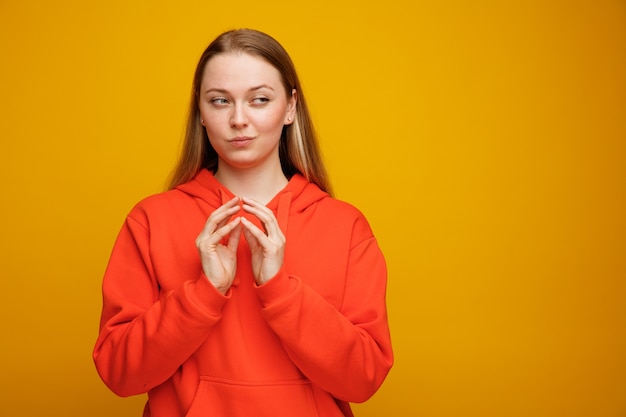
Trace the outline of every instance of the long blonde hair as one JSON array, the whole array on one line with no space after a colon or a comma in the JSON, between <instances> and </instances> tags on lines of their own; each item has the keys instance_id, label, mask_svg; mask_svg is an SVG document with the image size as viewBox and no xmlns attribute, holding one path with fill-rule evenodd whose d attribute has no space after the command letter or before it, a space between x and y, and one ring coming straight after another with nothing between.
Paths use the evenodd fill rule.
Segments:
<instances>
[{"instance_id":1,"label":"long blonde hair","mask_svg":"<svg viewBox=\"0 0 626 417\"><path fill-rule=\"evenodd\" d=\"M283 127L279 148L280 161L283 172L289 178L296 173L300 173L310 181L332 195L331 187L323 162L316 135L303 92L293 64L286 50L272 37L259 31L248 29L239 29L226 32L217 37L204 51L196 67L183 146L179 160L172 174L169 186L169 190L192 179L201 169L205 168L214 172L217 168L218 156L209 141L205 129L201 124L199 108L199 95L204 69L209 60L217 55L227 53L245 53L262 58L279 71L286 92L289 96L295 88L297 92L297 100L295 120L292 124Z\"/></svg>"}]
</instances>

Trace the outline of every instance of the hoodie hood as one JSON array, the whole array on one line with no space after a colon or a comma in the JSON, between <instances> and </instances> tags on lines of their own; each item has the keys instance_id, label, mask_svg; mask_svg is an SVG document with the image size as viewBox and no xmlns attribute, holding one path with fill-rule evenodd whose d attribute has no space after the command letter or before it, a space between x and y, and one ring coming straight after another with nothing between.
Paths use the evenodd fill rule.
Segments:
<instances>
[{"instance_id":1,"label":"hoodie hood","mask_svg":"<svg viewBox=\"0 0 626 417\"><path fill-rule=\"evenodd\" d=\"M266 206L275 213L280 227L285 235L289 216L300 213L324 198L330 197L327 193L323 191L316 185L310 182L300 174L295 174L288 183ZM200 199L212 207L217 208L236 196L218 181L211 172L206 169L202 169L192 180L176 187L176 189L195 198Z\"/></svg>"}]
</instances>

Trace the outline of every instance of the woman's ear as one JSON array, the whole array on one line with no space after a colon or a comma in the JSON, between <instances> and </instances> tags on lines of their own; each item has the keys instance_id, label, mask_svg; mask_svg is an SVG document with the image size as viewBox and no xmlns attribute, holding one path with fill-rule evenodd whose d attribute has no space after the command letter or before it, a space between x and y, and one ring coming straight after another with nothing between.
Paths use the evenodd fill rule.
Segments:
<instances>
[{"instance_id":1,"label":"woman's ear","mask_svg":"<svg viewBox=\"0 0 626 417\"><path fill-rule=\"evenodd\" d=\"M290 97L288 101L287 108L285 124L286 125L292 124L295 119L296 114L297 100L297 91L296 89L292 89L291 97Z\"/></svg>"}]
</instances>

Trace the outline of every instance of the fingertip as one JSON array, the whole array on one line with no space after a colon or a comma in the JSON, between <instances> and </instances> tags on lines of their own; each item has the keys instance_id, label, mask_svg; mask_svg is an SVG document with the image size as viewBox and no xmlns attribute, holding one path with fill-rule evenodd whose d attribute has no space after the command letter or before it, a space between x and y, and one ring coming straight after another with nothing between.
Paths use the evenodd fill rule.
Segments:
<instances>
[{"instance_id":1,"label":"fingertip","mask_svg":"<svg viewBox=\"0 0 626 417\"><path fill-rule=\"evenodd\" d=\"M254 227L253 223L244 217L241 217L241 223L243 226L244 233L245 232L250 230Z\"/></svg>"},{"instance_id":2,"label":"fingertip","mask_svg":"<svg viewBox=\"0 0 626 417\"><path fill-rule=\"evenodd\" d=\"M256 204L254 203L258 203L257 201L248 197L243 197L242 195L241 199L244 204L251 205L249 206Z\"/></svg>"},{"instance_id":3,"label":"fingertip","mask_svg":"<svg viewBox=\"0 0 626 417\"><path fill-rule=\"evenodd\" d=\"M246 239L248 240L252 237L254 237L254 235L252 231L248 225L246 225L246 226L242 228L242 232Z\"/></svg>"},{"instance_id":4,"label":"fingertip","mask_svg":"<svg viewBox=\"0 0 626 417\"><path fill-rule=\"evenodd\" d=\"M233 222L235 226L234 228L238 228L241 227L241 217L237 217Z\"/></svg>"},{"instance_id":5,"label":"fingertip","mask_svg":"<svg viewBox=\"0 0 626 417\"><path fill-rule=\"evenodd\" d=\"M229 205L233 205L232 206L231 208L235 207L238 205L240 205L241 199L239 196L236 196L230 200L225 204Z\"/></svg>"}]
</instances>

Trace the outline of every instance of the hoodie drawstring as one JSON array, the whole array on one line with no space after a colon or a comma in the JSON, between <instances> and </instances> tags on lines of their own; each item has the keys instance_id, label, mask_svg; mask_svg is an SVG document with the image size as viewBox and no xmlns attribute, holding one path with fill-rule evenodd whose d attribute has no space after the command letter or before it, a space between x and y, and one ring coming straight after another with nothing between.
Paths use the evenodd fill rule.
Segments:
<instances>
[{"instance_id":1,"label":"hoodie drawstring","mask_svg":"<svg viewBox=\"0 0 626 417\"><path fill-rule=\"evenodd\" d=\"M285 237L287 236L287 230L289 215L289 211L292 199L292 191L288 191L282 193L279 198L277 210L277 218L278 224L282 232Z\"/></svg>"}]
</instances>

